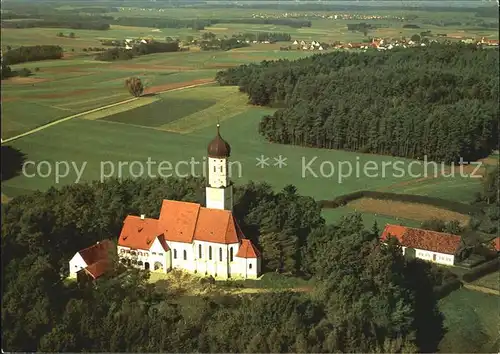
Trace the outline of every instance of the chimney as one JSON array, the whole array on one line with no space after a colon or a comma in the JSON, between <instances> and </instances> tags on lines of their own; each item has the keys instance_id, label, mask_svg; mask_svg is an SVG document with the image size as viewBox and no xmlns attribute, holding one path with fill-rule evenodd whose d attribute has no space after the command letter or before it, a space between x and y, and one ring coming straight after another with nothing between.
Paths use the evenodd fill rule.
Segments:
<instances>
[{"instance_id":1,"label":"chimney","mask_svg":"<svg viewBox=\"0 0 500 354\"><path fill-rule=\"evenodd\" d=\"M141 220L144 220L145 218L145 214L141 214Z\"/></svg>"}]
</instances>

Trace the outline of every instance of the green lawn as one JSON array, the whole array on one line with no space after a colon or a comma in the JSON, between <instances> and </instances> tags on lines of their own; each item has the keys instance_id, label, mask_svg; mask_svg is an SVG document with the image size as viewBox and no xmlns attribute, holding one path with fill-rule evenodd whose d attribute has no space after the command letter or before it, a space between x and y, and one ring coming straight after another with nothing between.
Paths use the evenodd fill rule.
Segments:
<instances>
[{"instance_id":1,"label":"green lawn","mask_svg":"<svg viewBox=\"0 0 500 354\"><path fill-rule=\"evenodd\" d=\"M440 308L445 316L445 325L447 332L439 347L440 352L449 353L462 353L497 352L500 344L499 327L499 315L500 298L499 296L487 294L462 288L462 289L455 291L440 301Z\"/></svg>"}]
</instances>

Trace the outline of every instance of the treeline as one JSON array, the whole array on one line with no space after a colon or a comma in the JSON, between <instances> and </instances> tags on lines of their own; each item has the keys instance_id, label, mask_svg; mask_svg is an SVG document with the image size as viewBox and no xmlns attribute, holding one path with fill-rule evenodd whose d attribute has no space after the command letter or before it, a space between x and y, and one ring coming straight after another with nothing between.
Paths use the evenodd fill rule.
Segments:
<instances>
[{"instance_id":1,"label":"treeline","mask_svg":"<svg viewBox=\"0 0 500 354\"><path fill-rule=\"evenodd\" d=\"M1 21L0 24L2 28L59 28L81 29L98 30L108 30L110 27L109 19L88 17L84 18L78 17L72 17L65 16L60 18L46 17L13 21Z\"/></svg>"},{"instance_id":2,"label":"treeline","mask_svg":"<svg viewBox=\"0 0 500 354\"><path fill-rule=\"evenodd\" d=\"M192 28L196 30L202 30L210 26L221 23L261 24L268 24L288 26L298 28L311 26L311 22L309 21L297 19L282 19L280 18L272 19L250 18L234 19L229 18L225 19L195 19L197 20L187 19L149 18L145 17L119 17L112 23L120 25L142 27L167 28Z\"/></svg>"},{"instance_id":3,"label":"treeline","mask_svg":"<svg viewBox=\"0 0 500 354\"><path fill-rule=\"evenodd\" d=\"M334 149L340 149L421 159L425 156L430 160L441 162L473 161L489 155L498 145L498 51L477 49L477 46L460 44L448 45L433 44L426 47L400 49L383 52L367 52L363 53L337 52L315 56L295 61L285 60L240 66L217 73L216 79L222 85L238 85L241 91L248 94L250 103L258 105L282 104L286 106L272 115L263 118L259 125L259 132L271 142Z\"/></svg>"},{"instance_id":4,"label":"treeline","mask_svg":"<svg viewBox=\"0 0 500 354\"><path fill-rule=\"evenodd\" d=\"M127 49L120 47L112 48L104 51L98 54L95 58L97 60L104 61L125 60L129 60L133 58L138 56L156 53L175 52L179 51L180 47L178 42L158 42L154 41L149 43L142 43L134 45L131 49Z\"/></svg>"},{"instance_id":5,"label":"treeline","mask_svg":"<svg viewBox=\"0 0 500 354\"><path fill-rule=\"evenodd\" d=\"M76 184L29 196L17 197L2 208L2 346L13 351L73 352L283 352L435 352L443 333L443 321L433 289L446 278L437 268L417 260L406 261L396 242L383 247L378 240L379 229L365 230L360 215L348 217L334 225L325 226L314 200L297 195L292 185L277 193L268 186L251 183L237 188L235 196L235 214L247 236L251 235L263 254L267 269L301 269L314 275L315 287L310 294L279 293L231 296L214 291L206 296L181 296L171 287L148 283L148 274L138 270L116 268L92 285L72 285L60 280L68 273L67 262L79 250L111 236L116 240L127 214L158 216L162 198L190 201L202 200L203 181L198 179L171 179L108 180L104 183ZM302 242L301 247L293 251L297 242Z\"/></svg>"},{"instance_id":6,"label":"treeline","mask_svg":"<svg viewBox=\"0 0 500 354\"><path fill-rule=\"evenodd\" d=\"M241 41L235 38L223 39L218 39L202 40L198 42L199 46L200 46L201 50L205 51L216 50L231 50L231 49L247 47L250 45L243 41Z\"/></svg>"},{"instance_id":7,"label":"treeline","mask_svg":"<svg viewBox=\"0 0 500 354\"><path fill-rule=\"evenodd\" d=\"M11 65L25 62L55 59L61 59L63 56L63 50L60 46L52 45L38 45L36 46L23 46L13 49L9 50L3 54L3 62L7 65Z\"/></svg>"},{"instance_id":8,"label":"treeline","mask_svg":"<svg viewBox=\"0 0 500 354\"><path fill-rule=\"evenodd\" d=\"M268 32L260 32L258 33L246 33L234 34L233 37L244 41L257 41L261 42L268 41L272 43L280 41L290 41L292 36L288 33Z\"/></svg>"}]
</instances>

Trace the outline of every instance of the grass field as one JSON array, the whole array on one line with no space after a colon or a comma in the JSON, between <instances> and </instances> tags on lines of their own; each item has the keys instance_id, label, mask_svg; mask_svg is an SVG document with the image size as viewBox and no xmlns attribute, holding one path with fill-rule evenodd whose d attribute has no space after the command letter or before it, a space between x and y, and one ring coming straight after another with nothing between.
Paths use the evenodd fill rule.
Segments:
<instances>
[{"instance_id":1,"label":"grass field","mask_svg":"<svg viewBox=\"0 0 500 354\"><path fill-rule=\"evenodd\" d=\"M471 283L474 285L481 286L497 290L500 290L500 271L496 271L496 272L491 273L484 276Z\"/></svg>"},{"instance_id":2,"label":"grass field","mask_svg":"<svg viewBox=\"0 0 500 354\"><path fill-rule=\"evenodd\" d=\"M500 296L487 294L462 288L462 289L455 291L440 301L440 308L445 316L445 325L447 332L440 344L439 351L446 353L497 353L500 344L499 325Z\"/></svg>"},{"instance_id":3,"label":"grass field","mask_svg":"<svg viewBox=\"0 0 500 354\"><path fill-rule=\"evenodd\" d=\"M158 96L159 101L121 113L121 124L108 119L94 119L76 118L13 142L11 146L26 154L26 158L37 162L48 160L53 164L57 161L74 161L78 166L87 163L81 180L93 180L112 175L118 177L137 176L139 169L132 170L127 166L118 167L118 162L138 160L145 165L148 158L157 162L167 160L174 166L181 161L188 161L192 158L200 163L191 173L187 168L178 170L178 174L193 173L200 176L203 172L202 163L206 153L205 148L214 135L216 122L221 120L223 136L232 144L232 178L237 184L251 180L266 181L278 189L289 183L296 185L300 193L320 199L327 199L358 190L390 189L394 191L403 190L407 193L412 181L412 177L395 178L388 169L386 178L374 176L342 176L341 171L334 165L335 173L321 174L321 164L335 164L341 161L349 162L354 166L357 161L361 166L368 161L373 161L380 166L385 162L400 160L409 164L411 160L341 151L306 148L274 144L265 141L257 132L258 123L263 115L271 113L271 109L255 107L243 104L245 96L232 87L199 87L173 92L167 92ZM48 178L19 176L3 183L4 193L8 196L14 196L29 190L46 189L56 184L54 175ZM197 112L175 110L184 102L189 106L196 97L198 101ZM60 184L74 183L77 174L73 171L59 181ZM101 161L109 161L116 163L115 170L101 171ZM268 158L270 165L263 168L256 166L257 160L261 155ZM159 109L150 111L154 117L143 118L141 112L160 103ZM468 183L468 189L480 188L474 179L463 178L461 183ZM274 166L274 158L281 156L287 158L285 167ZM437 189L440 183L449 183L447 178L433 178L433 185ZM175 112L177 120L171 121L170 111ZM175 126L181 133L168 132ZM160 176L158 170L153 169L152 176ZM417 190L415 194L427 194L425 190ZM449 195L456 196L458 188ZM32 174L34 169L28 169L27 173Z\"/></svg>"}]
</instances>

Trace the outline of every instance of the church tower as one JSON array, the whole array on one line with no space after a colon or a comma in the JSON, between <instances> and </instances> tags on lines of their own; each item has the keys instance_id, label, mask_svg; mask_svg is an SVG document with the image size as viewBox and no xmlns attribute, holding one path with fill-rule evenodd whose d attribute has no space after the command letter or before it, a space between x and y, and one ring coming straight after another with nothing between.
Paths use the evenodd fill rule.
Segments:
<instances>
[{"instance_id":1,"label":"church tower","mask_svg":"<svg viewBox=\"0 0 500 354\"><path fill-rule=\"evenodd\" d=\"M232 210L233 206L233 187L229 178L229 163L228 159L231 151L230 145L220 137L220 125L217 124L217 136L212 140L208 146L208 184L206 188L206 207L209 208L227 210Z\"/></svg>"}]
</instances>

